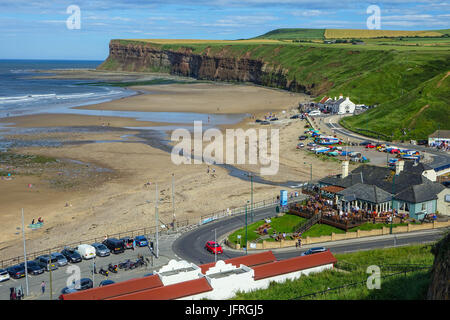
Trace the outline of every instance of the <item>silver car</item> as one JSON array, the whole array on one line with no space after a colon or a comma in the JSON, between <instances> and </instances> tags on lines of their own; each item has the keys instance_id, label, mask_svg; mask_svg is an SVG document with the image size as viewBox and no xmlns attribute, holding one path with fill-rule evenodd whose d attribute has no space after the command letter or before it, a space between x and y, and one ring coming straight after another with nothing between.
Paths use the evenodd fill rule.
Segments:
<instances>
[{"instance_id":1,"label":"silver car","mask_svg":"<svg viewBox=\"0 0 450 320\"><path fill-rule=\"evenodd\" d=\"M96 255L102 257L108 256L110 255L110 251L104 244L100 243L94 243L90 245L95 248L96 252Z\"/></svg>"},{"instance_id":2,"label":"silver car","mask_svg":"<svg viewBox=\"0 0 450 320\"><path fill-rule=\"evenodd\" d=\"M56 259L57 261L58 266L60 267L64 266L68 264L68 261L66 257L60 253L58 252L54 252L56 253L51 253L51 257Z\"/></svg>"}]
</instances>

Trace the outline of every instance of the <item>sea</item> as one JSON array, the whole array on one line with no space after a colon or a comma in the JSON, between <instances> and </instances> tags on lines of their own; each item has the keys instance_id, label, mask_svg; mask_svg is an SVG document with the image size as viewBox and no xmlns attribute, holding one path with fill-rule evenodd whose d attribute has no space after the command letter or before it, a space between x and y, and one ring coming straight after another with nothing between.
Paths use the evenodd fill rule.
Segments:
<instances>
[{"instance_id":1,"label":"sea","mask_svg":"<svg viewBox=\"0 0 450 320\"><path fill-rule=\"evenodd\" d=\"M85 105L103 102L121 98L134 94L135 92L118 87L98 86L87 85L96 81L88 80L50 79L33 79L33 76L38 76L47 75L37 70L49 70L50 75L52 70L85 69L94 69L103 62L101 61L74 61L52 60L0 60L0 117L27 115L46 112L57 112L72 107Z\"/></svg>"},{"instance_id":2,"label":"sea","mask_svg":"<svg viewBox=\"0 0 450 320\"><path fill-rule=\"evenodd\" d=\"M73 109L73 107L82 106L115 100L137 94L135 91L119 87L97 85L103 81L93 79L85 80L63 79L37 79L32 77L50 74L54 70L95 69L102 61L39 60L0 60L0 118L46 113L73 114L97 116L127 117L143 121L162 122L174 123L174 126L159 126L157 130L173 130L178 128L177 123L192 123L196 121L202 121L206 128L223 124L234 124L242 120L248 114L205 114L185 112L143 112ZM42 73L42 69L47 71L50 73Z\"/></svg>"}]
</instances>

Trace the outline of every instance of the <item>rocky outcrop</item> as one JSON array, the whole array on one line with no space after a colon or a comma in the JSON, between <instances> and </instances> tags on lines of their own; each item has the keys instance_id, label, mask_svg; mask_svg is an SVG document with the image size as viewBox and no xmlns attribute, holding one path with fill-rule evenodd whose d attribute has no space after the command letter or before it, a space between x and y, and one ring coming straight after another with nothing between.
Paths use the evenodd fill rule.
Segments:
<instances>
[{"instance_id":1,"label":"rocky outcrop","mask_svg":"<svg viewBox=\"0 0 450 320\"><path fill-rule=\"evenodd\" d=\"M432 300L449 300L450 286L450 233L448 233L445 238L440 241L433 247L432 251L435 256L435 258L431 274L432 274L431 282L428 290L427 299Z\"/></svg>"},{"instance_id":2,"label":"rocky outcrop","mask_svg":"<svg viewBox=\"0 0 450 320\"><path fill-rule=\"evenodd\" d=\"M201 53L194 53L188 48L182 48L175 50L168 50L151 44L119 41L112 40L109 47L110 52L108 58L98 69L107 70L146 72L164 72L176 75L191 77L202 80L210 80L244 82L249 82L261 85L285 89L292 91L313 94L314 84L306 86L293 79L288 79L287 71L281 67L272 65L261 60L244 57L235 57L231 55L209 54L207 50Z\"/></svg>"}]
</instances>

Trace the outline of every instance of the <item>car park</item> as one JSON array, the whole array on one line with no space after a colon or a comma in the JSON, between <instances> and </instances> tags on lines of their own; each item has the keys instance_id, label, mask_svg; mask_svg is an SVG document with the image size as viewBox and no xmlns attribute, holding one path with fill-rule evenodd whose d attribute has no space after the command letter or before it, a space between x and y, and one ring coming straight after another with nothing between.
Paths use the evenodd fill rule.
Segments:
<instances>
[{"instance_id":1,"label":"car park","mask_svg":"<svg viewBox=\"0 0 450 320\"><path fill-rule=\"evenodd\" d=\"M210 252L215 254L219 254L223 253L223 250L221 246L217 242L213 241L208 241L205 245L205 249Z\"/></svg>"},{"instance_id":2,"label":"car park","mask_svg":"<svg viewBox=\"0 0 450 320\"><path fill-rule=\"evenodd\" d=\"M60 253L58 252L54 252L56 253L51 253L51 255L52 257L57 259L58 266L60 267L64 266L68 264L68 261L66 257Z\"/></svg>"},{"instance_id":3,"label":"car park","mask_svg":"<svg viewBox=\"0 0 450 320\"><path fill-rule=\"evenodd\" d=\"M314 247L316 248L311 248L309 249L305 252L300 255L302 256L309 255L313 254L327 251L328 250L324 247Z\"/></svg>"},{"instance_id":4,"label":"car park","mask_svg":"<svg viewBox=\"0 0 450 320\"><path fill-rule=\"evenodd\" d=\"M10 277L14 279L18 279L24 277L25 277L25 270L24 266L19 264L20 265L15 265L7 268L7 272L9 273Z\"/></svg>"},{"instance_id":5,"label":"car park","mask_svg":"<svg viewBox=\"0 0 450 320\"><path fill-rule=\"evenodd\" d=\"M140 247L144 247L149 245L149 243L146 237L142 235L138 236L136 236L135 239L136 245Z\"/></svg>"},{"instance_id":6,"label":"car park","mask_svg":"<svg viewBox=\"0 0 450 320\"><path fill-rule=\"evenodd\" d=\"M10 279L10 276L7 270L3 269L0 269L0 282L2 282L6 281Z\"/></svg>"},{"instance_id":7,"label":"car park","mask_svg":"<svg viewBox=\"0 0 450 320\"><path fill-rule=\"evenodd\" d=\"M125 250L124 244L122 240L119 240L115 238L109 238L104 241L103 240L103 244L111 251L109 252L116 254L123 253Z\"/></svg>"},{"instance_id":8,"label":"car park","mask_svg":"<svg viewBox=\"0 0 450 320\"><path fill-rule=\"evenodd\" d=\"M72 248L68 247L65 247L61 252L61 254L65 256L67 260L71 263L77 263L82 261L82 259L81 255Z\"/></svg>"},{"instance_id":9,"label":"car park","mask_svg":"<svg viewBox=\"0 0 450 320\"><path fill-rule=\"evenodd\" d=\"M44 273L44 267L43 267L35 261L27 261L27 273L33 275L38 275ZM25 265L25 263L21 263L20 265L24 267Z\"/></svg>"},{"instance_id":10,"label":"car park","mask_svg":"<svg viewBox=\"0 0 450 320\"><path fill-rule=\"evenodd\" d=\"M96 257L96 252L95 248L90 245L86 244L81 244L77 246L75 250L82 256L82 258L86 260L91 259Z\"/></svg>"},{"instance_id":11,"label":"car park","mask_svg":"<svg viewBox=\"0 0 450 320\"><path fill-rule=\"evenodd\" d=\"M37 263L47 271L54 270L58 269L58 263L56 258L53 258L49 255L42 255L35 259L35 260Z\"/></svg>"},{"instance_id":12,"label":"car park","mask_svg":"<svg viewBox=\"0 0 450 320\"><path fill-rule=\"evenodd\" d=\"M132 249L133 247L133 238L128 237L124 237L119 239L120 241L121 239L124 243L125 249Z\"/></svg>"},{"instance_id":13,"label":"car park","mask_svg":"<svg viewBox=\"0 0 450 320\"><path fill-rule=\"evenodd\" d=\"M96 256L103 257L108 256L110 255L110 251L104 244L100 243L92 243L94 244L90 244L95 248L96 252Z\"/></svg>"}]
</instances>

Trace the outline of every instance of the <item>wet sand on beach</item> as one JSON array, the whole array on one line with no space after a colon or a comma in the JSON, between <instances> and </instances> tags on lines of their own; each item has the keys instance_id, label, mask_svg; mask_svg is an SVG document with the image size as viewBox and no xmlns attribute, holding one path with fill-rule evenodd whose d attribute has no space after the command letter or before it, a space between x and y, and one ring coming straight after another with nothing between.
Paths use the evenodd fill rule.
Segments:
<instances>
[{"instance_id":1,"label":"wet sand on beach","mask_svg":"<svg viewBox=\"0 0 450 320\"><path fill-rule=\"evenodd\" d=\"M2 206L2 232L0 236L0 257L5 258L23 254L23 248L18 245L21 235L16 228L21 225L20 210L24 207L26 224L41 216L46 222L42 229L27 232L27 250L30 252L95 237L154 225L154 212L155 182L160 190L159 214L163 223L168 224L172 221L171 178L174 173L175 189L175 214L178 221L198 222L201 216L217 211L243 205L250 197L250 182L230 176L224 168L217 166L209 166L215 169L215 174L207 173L208 165L174 165L169 153L152 146L152 131L145 132L150 136L147 140L133 136L138 130L126 129L122 127L140 127L169 124L140 121L129 118L103 117L63 114L43 114L0 119L0 124L15 122L14 128L61 127L92 127L90 132L42 132L34 134L16 134L13 138L17 140L44 139L75 140L80 143L64 144L57 147L42 146L14 148L13 152L80 161L80 165L59 163L51 170L48 164L43 164L30 174L26 174L26 167L11 180L0 180L0 202ZM262 118L268 111L276 112L281 121L268 126L280 129L280 164L279 175L264 177L272 181L309 181L310 167L303 162L314 163L313 179L337 172L340 164L330 161L321 166L317 158L295 148L298 136L303 133L305 122L300 120L289 120L299 102L305 101L307 96L259 87L222 84L174 84L143 87L138 89L158 92L135 96L83 108L103 110L152 111L214 113L250 113ZM254 183L254 202L275 197L281 190L287 188ZM222 130L229 128L260 128L249 118L238 124L219 126ZM235 165L239 168L259 173L259 166ZM5 163L0 163L3 172L10 170ZM95 143L84 143L92 140L115 142ZM106 129L102 130L104 122L109 124ZM8 136L7 132L0 132L0 136ZM94 167L108 170L93 170Z\"/></svg>"}]
</instances>

